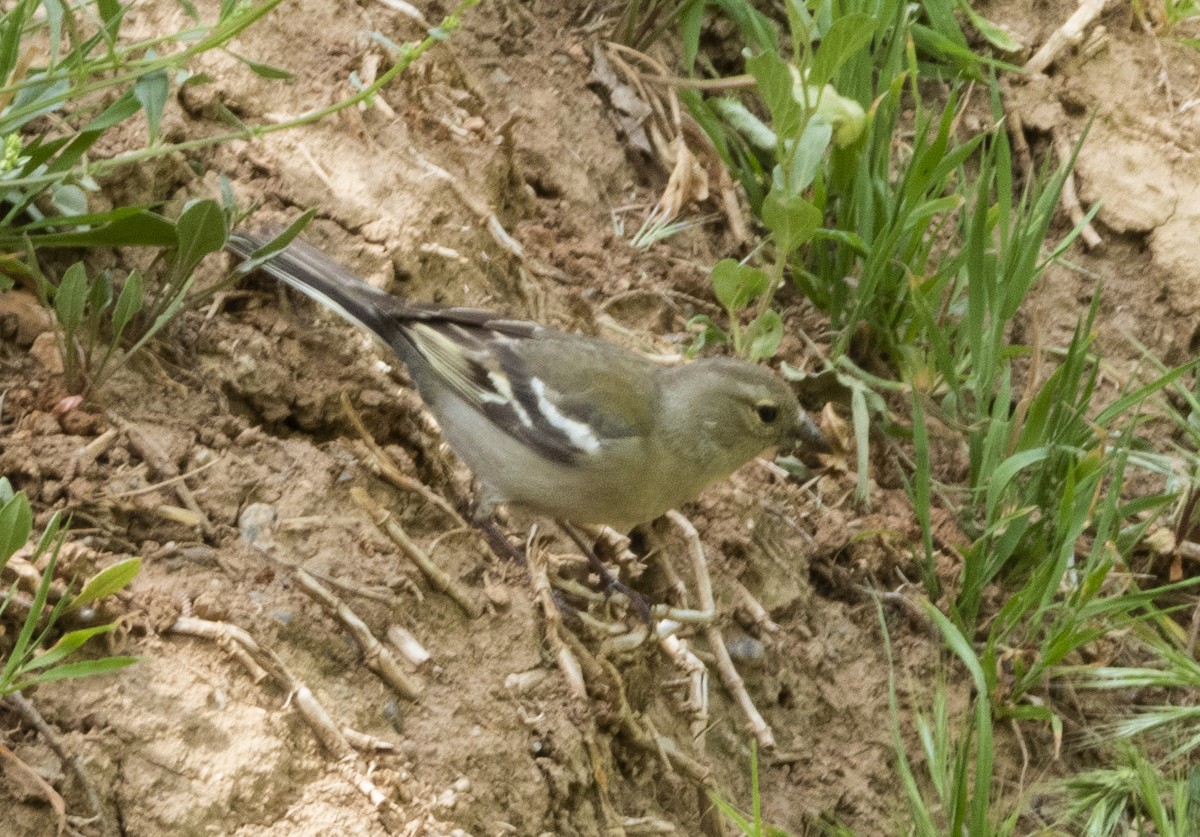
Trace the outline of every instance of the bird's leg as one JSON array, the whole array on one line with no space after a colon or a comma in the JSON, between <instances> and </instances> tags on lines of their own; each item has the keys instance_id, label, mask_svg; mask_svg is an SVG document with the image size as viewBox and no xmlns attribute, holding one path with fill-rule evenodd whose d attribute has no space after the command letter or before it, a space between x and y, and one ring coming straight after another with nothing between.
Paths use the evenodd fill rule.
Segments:
<instances>
[{"instance_id":1,"label":"bird's leg","mask_svg":"<svg viewBox=\"0 0 1200 837\"><path fill-rule=\"evenodd\" d=\"M645 624L649 627L653 626L651 610L646 598L623 583L612 574L577 527L567 521L560 519L555 521L587 558L590 565L598 573L606 593L618 592L626 596Z\"/></svg>"},{"instance_id":2,"label":"bird's leg","mask_svg":"<svg viewBox=\"0 0 1200 837\"><path fill-rule=\"evenodd\" d=\"M520 566L527 566L526 557L522 548L513 544L491 517L484 519L474 519L474 524L483 535L494 555L502 561L512 562Z\"/></svg>"},{"instance_id":3,"label":"bird's leg","mask_svg":"<svg viewBox=\"0 0 1200 837\"><path fill-rule=\"evenodd\" d=\"M472 524L481 531L494 555L502 561L508 561L527 568L526 557L523 550L511 542L495 521L495 514L501 503L500 498L484 483L476 481L474 496L469 513Z\"/></svg>"}]
</instances>

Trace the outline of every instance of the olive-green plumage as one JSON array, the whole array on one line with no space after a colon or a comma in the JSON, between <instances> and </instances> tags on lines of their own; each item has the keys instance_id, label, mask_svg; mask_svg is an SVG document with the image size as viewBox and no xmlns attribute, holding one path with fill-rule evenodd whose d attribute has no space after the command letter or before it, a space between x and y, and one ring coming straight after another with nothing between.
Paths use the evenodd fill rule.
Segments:
<instances>
[{"instance_id":1,"label":"olive-green plumage","mask_svg":"<svg viewBox=\"0 0 1200 837\"><path fill-rule=\"evenodd\" d=\"M262 268L339 312L385 341L406 364L419 391L438 422L449 445L473 472L482 487L481 511L488 514L497 503L513 503L536 513L579 524L607 524L623 531L658 517L769 448L825 444L786 384L764 368L729 358L707 359L669 367L611 343L469 309L411 303L368 286L316 249L295 242ZM235 235L229 249L246 257L266 239Z\"/></svg>"}]
</instances>

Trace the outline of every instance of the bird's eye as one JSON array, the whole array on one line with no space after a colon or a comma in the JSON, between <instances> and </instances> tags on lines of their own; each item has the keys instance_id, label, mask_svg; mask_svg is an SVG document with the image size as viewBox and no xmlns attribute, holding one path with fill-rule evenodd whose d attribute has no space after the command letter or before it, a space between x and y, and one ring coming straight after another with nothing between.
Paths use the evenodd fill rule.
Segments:
<instances>
[{"instance_id":1,"label":"bird's eye","mask_svg":"<svg viewBox=\"0 0 1200 837\"><path fill-rule=\"evenodd\" d=\"M760 420L766 424L771 424L777 419L779 411L778 407L775 403L764 401L755 405L755 411Z\"/></svg>"}]
</instances>

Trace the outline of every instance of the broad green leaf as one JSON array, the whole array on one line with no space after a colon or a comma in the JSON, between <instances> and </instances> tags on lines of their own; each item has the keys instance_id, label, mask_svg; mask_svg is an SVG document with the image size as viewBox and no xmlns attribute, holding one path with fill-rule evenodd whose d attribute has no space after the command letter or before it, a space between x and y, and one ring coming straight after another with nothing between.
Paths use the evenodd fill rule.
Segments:
<instances>
[{"instance_id":1,"label":"broad green leaf","mask_svg":"<svg viewBox=\"0 0 1200 837\"><path fill-rule=\"evenodd\" d=\"M765 292L769 286L771 280L762 270L741 264L731 259L723 259L713 266L712 279L714 292L723 307L732 314L736 314Z\"/></svg>"},{"instance_id":2,"label":"broad green leaf","mask_svg":"<svg viewBox=\"0 0 1200 837\"><path fill-rule=\"evenodd\" d=\"M7 500L0 509L0 566L6 564L9 558L28 541L32 528L32 516L30 506L25 494L21 492ZM4 484L7 489L6 493L11 492L11 487L5 479Z\"/></svg>"},{"instance_id":3,"label":"broad green leaf","mask_svg":"<svg viewBox=\"0 0 1200 837\"><path fill-rule=\"evenodd\" d=\"M100 571L90 578L79 593L68 606L69 610L78 609L114 593L128 585L140 571L141 558L133 557L117 563Z\"/></svg>"},{"instance_id":4,"label":"broad green leaf","mask_svg":"<svg viewBox=\"0 0 1200 837\"><path fill-rule=\"evenodd\" d=\"M125 328L142 308L144 300L143 289L143 282L140 272L135 269L130 272L125 281L115 307L112 318L114 334L113 339L119 339Z\"/></svg>"},{"instance_id":5,"label":"broad green leaf","mask_svg":"<svg viewBox=\"0 0 1200 837\"><path fill-rule=\"evenodd\" d=\"M870 43L875 31L876 23L875 19L868 15L860 13L852 13L836 19L823 37L814 55L807 83L819 88L832 80L841 66L856 53Z\"/></svg>"},{"instance_id":6,"label":"broad green leaf","mask_svg":"<svg viewBox=\"0 0 1200 837\"><path fill-rule=\"evenodd\" d=\"M37 233L30 236L38 247L93 247L142 246L175 247L178 242L174 225L163 217L147 211L140 211L131 215L121 215L117 220L88 229L68 232Z\"/></svg>"},{"instance_id":7,"label":"broad green leaf","mask_svg":"<svg viewBox=\"0 0 1200 837\"><path fill-rule=\"evenodd\" d=\"M58 64L62 42L61 38L64 10L61 0L41 0L41 4L46 16L47 32L49 43L49 66L54 66ZM15 28L20 29L10 17L7 22ZM2 78L8 79L10 70L6 69Z\"/></svg>"},{"instance_id":8,"label":"broad green leaf","mask_svg":"<svg viewBox=\"0 0 1200 837\"><path fill-rule=\"evenodd\" d=\"M747 350L747 357L752 361L764 360L773 356L777 350L783 337L783 323L780 315L775 309L767 309L759 314L748 326L745 335Z\"/></svg>"},{"instance_id":9,"label":"broad green leaf","mask_svg":"<svg viewBox=\"0 0 1200 837\"><path fill-rule=\"evenodd\" d=\"M123 122L137 113L141 108L141 103L133 91L123 95L85 126L82 132L89 133L102 132Z\"/></svg>"},{"instance_id":10,"label":"broad green leaf","mask_svg":"<svg viewBox=\"0 0 1200 837\"><path fill-rule=\"evenodd\" d=\"M781 189L786 194L799 194L805 191L813 182L825 158L833 133L833 127L822 119L814 119L809 121L802 135L793 147L789 148L787 161L790 165L787 171L787 183L783 182L784 168L778 165L773 173L773 189Z\"/></svg>"},{"instance_id":11,"label":"broad green leaf","mask_svg":"<svg viewBox=\"0 0 1200 837\"><path fill-rule=\"evenodd\" d=\"M113 289L110 272L103 270L93 281L90 286L85 309L85 317L92 318L106 310L112 302L113 294Z\"/></svg>"},{"instance_id":12,"label":"broad green leaf","mask_svg":"<svg viewBox=\"0 0 1200 837\"><path fill-rule=\"evenodd\" d=\"M46 80L41 74L36 74L17 93L12 103L0 117L0 135L6 135L30 122L38 117L61 109L65 102L64 98L70 88L69 82L65 79Z\"/></svg>"},{"instance_id":13,"label":"broad green leaf","mask_svg":"<svg viewBox=\"0 0 1200 837\"><path fill-rule=\"evenodd\" d=\"M88 294L88 284L84 266L80 261L68 268L57 288L54 301L56 314L62 328L69 334L77 330L82 323Z\"/></svg>"},{"instance_id":14,"label":"broad green leaf","mask_svg":"<svg viewBox=\"0 0 1200 837\"><path fill-rule=\"evenodd\" d=\"M176 222L176 231L179 243L176 258L175 268L180 276L185 276L191 273L200 260L209 254L221 250L225 245L228 235L227 225L224 213L218 203L210 199L195 202L187 207Z\"/></svg>"},{"instance_id":15,"label":"broad green leaf","mask_svg":"<svg viewBox=\"0 0 1200 837\"><path fill-rule=\"evenodd\" d=\"M154 143L158 137L161 120L169 93L169 79L166 69L161 68L145 74L138 78L133 89L134 95L146 113L150 142ZM147 57L153 55L152 50Z\"/></svg>"},{"instance_id":16,"label":"broad green leaf","mask_svg":"<svg viewBox=\"0 0 1200 837\"><path fill-rule=\"evenodd\" d=\"M808 201L798 195L786 196L782 190L772 189L764 200L762 210L763 222L772 233L778 246L783 253L790 254L803 244L811 240L823 219L821 211Z\"/></svg>"},{"instance_id":17,"label":"broad green leaf","mask_svg":"<svg viewBox=\"0 0 1200 837\"><path fill-rule=\"evenodd\" d=\"M50 197L51 203L59 212L63 216L71 217L86 214L88 209L88 202L86 194L81 188L72 184L59 184L52 188Z\"/></svg>"},{"instance_id":18,"label":"broad green leaf","mask_svg":"<svg viewBox=\"0 0 1200 837\"><path fill-rule=\"evenodd\" d=\"M102 18L108 26L121 15L123 14L126 7L118 0L97 0L97 7L100 12Z\"/></svg>"},{"instance_id":19,"label":"broad green leaf","mask_svg":"<svg viewBox=\"0 0 1200 837\"><path fill-rule=\"evenodd\" d=\"M791 67L774 52L768 52L746 59L746 70L756 78L758 91L766 104L771 116L774 130L777 136L785 140L794 138L799 129L802 116L801 104L795 100L793 93L794 78Z\"/></svg>"}]
</instances>

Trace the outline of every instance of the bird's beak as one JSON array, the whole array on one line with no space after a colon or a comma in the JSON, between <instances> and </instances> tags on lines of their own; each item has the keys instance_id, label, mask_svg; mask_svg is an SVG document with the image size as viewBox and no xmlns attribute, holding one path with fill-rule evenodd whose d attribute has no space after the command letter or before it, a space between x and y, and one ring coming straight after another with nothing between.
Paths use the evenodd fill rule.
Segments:
<instances>
[{"instance_id":1,"label":"bird's beak","mask_svg":"<svg viewBox=\"0 0 1200 837\"><path fill-rule=\"evenodd\" d=\"M806 415L793 430L792 438L797 449L819 453L831 453L832 449L828 441L822 432Z\"/></svg>"}]
</instances>

